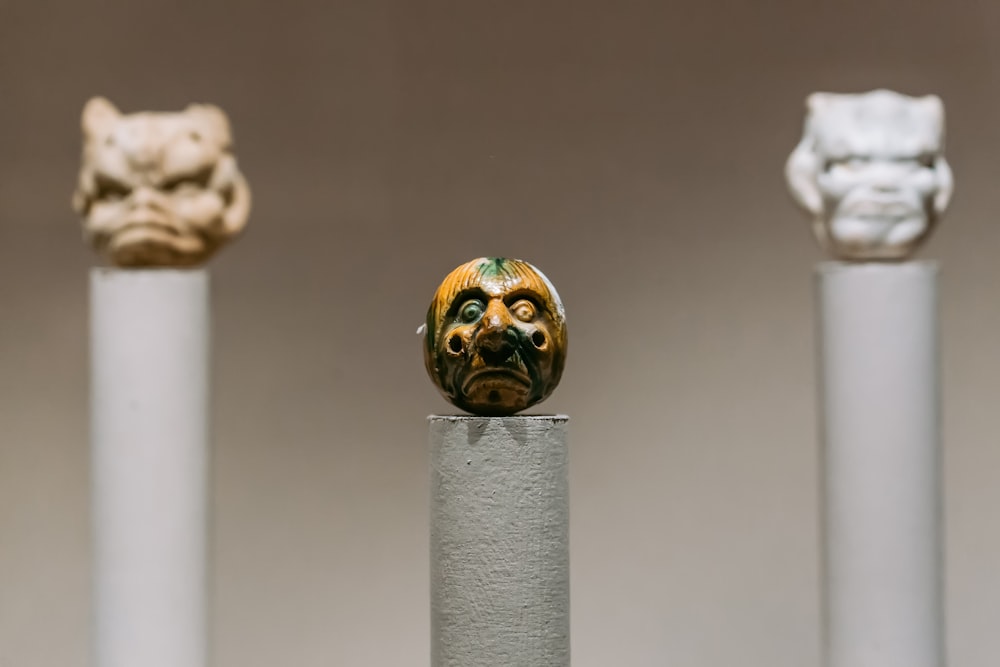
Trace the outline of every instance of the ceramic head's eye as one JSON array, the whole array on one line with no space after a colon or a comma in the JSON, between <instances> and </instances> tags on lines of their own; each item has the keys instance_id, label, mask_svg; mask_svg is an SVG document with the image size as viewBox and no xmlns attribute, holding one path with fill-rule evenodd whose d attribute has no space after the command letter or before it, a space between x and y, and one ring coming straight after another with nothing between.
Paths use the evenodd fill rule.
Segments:
<instances>
[{"instance_id":1,"label":"ceramic head's eye","mask_svg":"<svg viewBox=\"0 0 1000 667\"><path fill-rule=\"evenodd\" d=\"M479 320L485 311L485 306L482 301L475 299L471 299L462 305L459 311L459 315L461 320L466 323L471 323Z\"/></svg>"},{"instance_id":2,"label":"ceramic head's eye","mask_svg":"<svg viewBox=\"0 0 1000 667\"><path fill-rule=\"evenodd\" d=\"M519 320L523 322L530 322L534 320L536 313L535 306L529 301L525 299L521 299L514 303L510 309L514 316Z\"/></svg>"}]
</instances>

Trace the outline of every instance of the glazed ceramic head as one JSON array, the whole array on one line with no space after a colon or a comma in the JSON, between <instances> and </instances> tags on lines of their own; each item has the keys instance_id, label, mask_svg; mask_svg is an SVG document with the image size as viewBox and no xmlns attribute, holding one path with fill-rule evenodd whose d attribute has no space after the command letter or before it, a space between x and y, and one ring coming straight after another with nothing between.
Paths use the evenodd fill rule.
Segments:
<instances>
[{"instance_id":1,"label":"glazed ceramic head","mask_svg":"<svg viewBox=\"0 0 1000 667\"><path fill-rule=\"evenodd\" d=\"M219 108L208 105L193 105L180 112L122 114L104 98L93 98L86 104L82 116L83 158L73 205L83 219L84 235L101 257L112 264L127 267L192 266L206 261L216 250L245 227L250 209L250 192L231 151L231 137L228 119Z\"/></svg>"},{"instance_id":2,"label":"glazed ceramic head","mask_svg":"<svg viewBox=\"0 0 1000 667\"><path fill-rule=\"evenodd\" d=\"M899 260L911 256L934 229L950 199L953 187L951 171L944 157L944 108L938 96L909 97L885 89L862 94L815 93L808 98L804 135L787 162L786 177L793 196L813 218L814 233L821 244L835 256L845 260Z\"/></svg>"},{"instance_id":3,"label":"glazed ceramic head","mask_svg":"<svg viewBox=\"0 0 1000 667\"><path fill-rule=\"evenodd\" d=\"M511 415L547 398L558 384L564 367L567 344L564 309L555 288L537 268L519 259L479 258L458 267L448 275L438 289L428 310L425 333L425 365L431 378L445 396L459 408L475 414L494 416Z\"/></svg>"}]
</instances>

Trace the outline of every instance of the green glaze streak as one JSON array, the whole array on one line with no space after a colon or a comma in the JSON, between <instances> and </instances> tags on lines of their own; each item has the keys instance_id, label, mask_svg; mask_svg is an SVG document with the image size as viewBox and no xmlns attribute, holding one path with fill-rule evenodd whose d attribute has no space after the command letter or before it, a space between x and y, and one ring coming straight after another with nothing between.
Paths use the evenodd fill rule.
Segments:
<instances>
[{"instance_id":1,"label":"green glaze streak","mask_svg":"<svg viewBox=\"0 0 1000 667\"><path fill-rule=\"evenodd\" d=\"M484 277L500 277L508 275L507 268L507 260L504 258L491 257L484 260L477 268L480 275Z\"/></svg>"}]
</instances>

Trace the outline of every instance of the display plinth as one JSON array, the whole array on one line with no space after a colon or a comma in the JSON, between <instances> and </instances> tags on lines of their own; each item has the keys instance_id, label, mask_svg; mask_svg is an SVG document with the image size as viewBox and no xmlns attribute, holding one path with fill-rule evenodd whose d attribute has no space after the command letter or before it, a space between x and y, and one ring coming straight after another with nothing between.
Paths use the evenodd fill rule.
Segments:
<instances>
[{"instance_id":1,"label":"display plinth","mask_svg":"<svg viewBox=\"0 0 1000 667\"><path fill-rule=\"evenodd\" d=\"M430 421L431 476L431 581L432 667L566 667L570 666L567 416L513 416L509 417L431 416Z\"/></svg>"},{"instance_id":2,"label":"display plinth","mask_svg":"<svg viewBox=\"0 0 1000 667\"><path fill-rule=\"evenodd\" d=\"M825 627L825 667L944 667L943 637L940 430L936 264L929 262L847 264L832 262L817 267L821 376Z\"/></svg>"},{"instance_id":3,"label":"display plinth","mask_svg":"<svg viewBox=\"0 0 1000 667\"><path fill-rule=\"evenodd\" d=\"M209 280L206 270L142 270L94 269L91 275L91 431L94 541L95 667L203 667L206 663L206 570L208 437Z\"/></svg>"}]
</instances>

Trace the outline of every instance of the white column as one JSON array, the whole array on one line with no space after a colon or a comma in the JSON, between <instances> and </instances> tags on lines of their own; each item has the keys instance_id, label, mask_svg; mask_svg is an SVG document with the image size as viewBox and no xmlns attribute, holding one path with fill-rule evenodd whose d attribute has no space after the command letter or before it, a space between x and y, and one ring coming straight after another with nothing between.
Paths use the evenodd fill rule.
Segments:
<instances>
[{"instance_id":1,"label":"white column","mask_svg":"<svg viewBox=\"0 0 1000 667\"><path fill-rule=\"evenodd\" d=\"M95 667L204 667L206 660L206 538L208 450L207 446L209 335L209 282L206 270L132 270L94 269L91 275L91 421L94 550Z\"/></svg>"},{"instance_id":2,"label":"white column","mask_svg":"<svg viewBox=\"0 0 1000 667\"><path fill-rule=\"evenodd\" d=\"M942 511L936 264L927 262L849 264L830 262L818 266L819 332L821 343L821 381L826 663L827 667L943 667L945 658L942 592Z\"/></svg>"},{"instance_id":3,"label":"white column","mask_svg":"<svg viewBox=\"0 0 1000 667\"><path fill-rule=\"evenodd\" d=\"M508 417L438 416L430 417L431 475L431 581L432 667L566 667L570 665L567 441L566 416L518 416Z\"/></svg>"}]
</instances>

